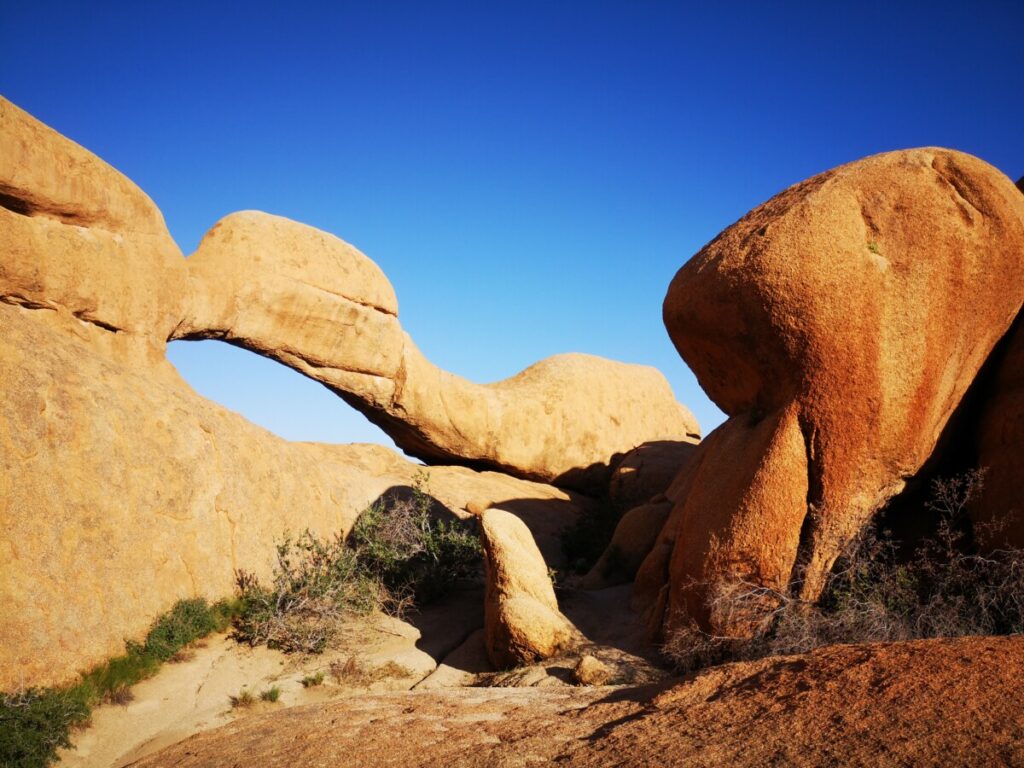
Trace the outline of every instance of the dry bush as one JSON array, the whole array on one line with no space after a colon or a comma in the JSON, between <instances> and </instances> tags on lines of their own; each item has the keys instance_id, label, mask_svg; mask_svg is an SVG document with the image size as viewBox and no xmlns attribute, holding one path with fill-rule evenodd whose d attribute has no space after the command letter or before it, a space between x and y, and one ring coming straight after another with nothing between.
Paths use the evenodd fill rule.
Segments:
<instances>
[{"instance_id":1,"label":"dry bush","mask_svg":"<svg viewBox=\"0 0 1024 768\"><path fill-rule=\"evenodd\" d=\"M813 603L739 578L703 586L706 606L715 626L738 627L737 636L712 635L690 621L667 637L662 651L679 671L690 671L726 661L806 652L827 644L907 640L921 638L1024 633L1024 550L1006 547L979 553L966 509L983 485L984 472L975 470L959 477L934 481L928 509L938 520L936 534L923 540L910 559L900 559L897 545L887 533L868 528L848 545L831 572L821 598ZM998 527L986 526L984 540L997 541Z\"/></svg>"},{"instance_id":2,"label":"dry bush","mask_svg":"<svg viewBox=\"0 0 1024 768\"><path fill-rule=\"evenodd\" d=\"M381 680L410 677L412 673L409 669L393 661L389 661L379 667L367 667L359 662L355 656L350 656L344 661L338 661L332 662L329 668L332 676L339 685L354 687L368 687L372 684Z\"/></svg>"},{"instance_id":3,"label":"dry bush","mask_svg":"<svg viewBox=\"0 0 1024 768\"><path fill-rule=\"evenodd\" d=\"M328 540L320 540L308 530L294 540L290 536L277 545L272 585L264 587L252 573L237 571L236 583L244 607L235 624L235 638L253 645L262 644L288 652L320 653L331 643L345 617L381 610L394 615L439 596L455 580L478 572L482 562L478 534L462 521L445 522L431 514L432 498L422 489L426 482L425 474L416 479L410 498L374 503L360 515L347 541L340 534Z\"/></svg>"}]
</instances>

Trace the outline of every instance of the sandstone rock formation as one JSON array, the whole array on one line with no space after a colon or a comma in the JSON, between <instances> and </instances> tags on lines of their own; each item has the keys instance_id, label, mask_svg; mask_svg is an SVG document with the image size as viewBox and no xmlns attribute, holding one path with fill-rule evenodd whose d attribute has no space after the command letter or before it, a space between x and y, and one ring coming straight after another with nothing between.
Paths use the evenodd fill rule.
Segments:
<instances>
[{"instance_id":1,"label":"sandstone rock formation","mask_svg":"<svg viewBox=\"0 0 1024 768\"><path fill-rule=\"evenodd\" d=\"M332 236L282 218L256 212L240 212L222 219L206 236L188 262L190 302L173 338L221 338L274 358L327 385L388 433L403 450L430 463L459 463L580 489L602 490L614 457L652 440L692 440L700 435L695 418L675 400L665 378L653 368L615 362L583 354L560 355L543 360L509 379L483 387L431 365L399 325L394 290L377 266L353 247Z\"/></svg>"},{"instance_id":2,"label":"sandstone rock formation","mask_svg":"<svg viewBox=\"0 0 1024 768\"><path fill-rule=\"evenodd\" d=\"M93 334L105 344L123 347L125 337L144 339L161 348L178 322L186 266L182 255L165 228L162 216L150 199L127 178L78 145L60 136L8 101L0 98L0 251L0 302L37 309L62 317L73 330L86 325L104 333Z\"/></svg>"},{"instance_id":3,"label":"sandstone rock formation","mask_svg":"<svg viewBox=\"0 0 1024 768\"><path fill-rule=\"evenodd\" d=\"M607 684L611 678L613 671L609 666L592 655L584 654L573 670L573 679L578 685L591 686L599 686Z\"/></svg>"},{"instance_id":4,"label":"sandstone rock formation","mask_svg":"<svg viewBox=\"0 0 1024 768\"><path fill-rule=\"evenodd\" d=\"M233 312L215 304L172 241L154 204L123 175L7 102L0 100L0 247L0 359L4 396L0 400L0 553L8 567L0 584L0 690L63 682L82 669L123 651L123 640L141 637L154 617L185 596L225 597L233 592L233 570L239 566L268 577L275 540L307 528L323 536L348 529L360 511L390 488L409 486L420 467L381 447L298 444L284 441L194 394L164 357L165 340L181 331L197 313ZM468 506L500 504L522 516L551 556L557 555L559 533L590 501L550 486L463 467L433 467L427 491L458 515ZM321 266L309 273L287 261L296 288L316 296L319 275L356 282L348 294L358 304L394 310L394 297L375 265L328 236L282 220L270 219L283 242L294 228L323 243ZM292 332L300 344L329 337L322 315L270 325ZM217 277L232 286L245 271L232 268ZM350 315L333 317L344 328Z\"/></svg>"},{"instance_id":5,"label":"sandstone rock formation","mask_svg":"<svg viewBox=\"0 0 1024 768\"><path fill-rule=\"evenodd\" d=\"M738 578L814 598L841 548L925 462L948 418L997 341L1005 333L1024 300L1024 199L1005 176L976 158L939 148L881 154L829 171L784 191L720 234L678 272L665 298L664 319L672 340L706 392L731 418L704 441L677 480L676 505L658 542L638 576L640 602L657 601L658 585L671 585L658 604L671 625L689 616L723 630L705 607L705 594L716 582Z\"/></svg>"},{"instance_id":6,"label":"sandstone rock formation","mask_svg":"<svg viewBox=\"0 0 1024 768\"><path fill-rule=\"evenodd\" d=\"M190 738L136 763L139 768L197 768L212 765L251 764L274 768L297 765L458 766L568 765L577 768L664 766L668 767L874 765L1019 765L1024 717L1018 700L1024 641L1019 637L922 641L862 646L838 645L801 655L732 664L709 669L674 684L627 689L612 695L600 688L515 689L475 688L407 694L381 694L251 716Z\"/></svg>"},{"instance_id":7,"label":"sandstone rock formation","mask_svg":"<svg viewBox=\"0 0 1024 768\"><path fill-rule=\"evenodd\" d=\"M659 496L645 504L635 507L622 516L615 528L611 541L589 572L581 579L580 586L585 589L599 589L633 580L642 563L654 548L669 516L673 505L665 496Z\"/></svg>"},{"instance_id":8,"label":"sandstone rock formation","mask_svg":"<svg viewBox=\"0 0 1024 768\"><path fill-rule=\"evenodd\" d=\"M62 681L78 670L122 651L124 639L142 636L151 620L179 598L200 595L216 600L233 592L233 568L244 568L268 577L275 540L308 527L323 536L349 529L358 513L390 488L410 486L420 467L377 445L331 446L286 442L192 393L167 362L131 371L124 361L98 353L92 343L51 322L55 313L0 304L0 358L5 384L0 412L0 550L9 566L0 584L0 688ZM427 491L457 514L473 499L512 504L556 550L559 527L570 524L584 501L552 487L460 467L431 467Z\"/></svg>"},{"instance_id":9,"label":"sandstone rock formation","mask_svg":"<svg viewBox=\"0 0 1024 768\"><path fill-rule=\"evenodd\" d=\"M615 508L624 513L647 502L656 496L663 495L683 466L696 449L697 440L681 441L656 441L643 444L627 453L613 466L608 489L608 497Z\"/></svg>"},{"instance_id":10,"label":"sandstone rock formation","mask_svg":"<svg viewBox=\"0 0 1024 768\"><path fill-rule=\"evenodd\" d=\"M485 615L485 643L490 661L500 669L549 658L572 644L577 633L569 621L560 613L547 566L525 524L513 514L496 508L485 510L480 519L486 572Z\"/></svg>"}]
</instances>

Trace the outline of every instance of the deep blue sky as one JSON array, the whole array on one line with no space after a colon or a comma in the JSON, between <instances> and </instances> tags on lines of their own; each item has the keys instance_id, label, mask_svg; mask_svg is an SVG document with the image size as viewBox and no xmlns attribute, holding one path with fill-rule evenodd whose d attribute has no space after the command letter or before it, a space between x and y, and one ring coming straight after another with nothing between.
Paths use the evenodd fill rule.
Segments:
<instances>
[{"instance_id":1,"label":"deep blue sky","mask_svg":"<svg viewBox=\"0 0 1024 768\"><path fill-rule=\"evenodd\" d=\"M188 254L218 218L237 209L261 209L312 224L352 242L380 265L396 287L403 325L433 362L478 382L501 379L552 353L581 351L658 366L707 432L722 419L672 348L660 320L661 302L672 275L700 246L751 208L792 183L841 163L881 151L923 145L945 145L977 154L1014 178L1024 174L1024 1L940 3L488 3L83 3L0 1L0 93L125 172L156 201L180 247ZM281 366L215 342L171 346L171 358L197 389L288 438L348 442L380 434L324 389Z\"/></svg>"}]
</instances>

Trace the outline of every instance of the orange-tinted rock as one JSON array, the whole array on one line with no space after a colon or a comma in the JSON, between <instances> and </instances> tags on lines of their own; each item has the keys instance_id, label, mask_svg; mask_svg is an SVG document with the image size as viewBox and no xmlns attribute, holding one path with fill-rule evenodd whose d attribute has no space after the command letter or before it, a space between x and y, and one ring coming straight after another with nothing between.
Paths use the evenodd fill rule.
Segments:
<instances>
[{"instance_id":1,"label":"orange-tinted rock","mask_svg":"<svg viewBox=\"0 0 1024 768\"><path fill-rule=\"evenodd\" d=\"M617 510L624 512L644 504L656 496L663 495L684 464L695 451L697 443L695 439L684 441L658 441L646 443L628 452L614 465L609 483L608 495L611 502Z\"/></svg>"},{"instance_id":2,"label":"orange-tinted rock","mask_svg":"<svg viewBox=\"0 0 1024 768\"><path fill-rule=\"evenodd\" d=\"M507 689L477 688L353 697L243 717L139 759L138 768L206 768L213 765L258 765L262 768L289 768L296 765L359 765L367 768L550 765L578 768L680 768L847 765L870 766L1018 765L1023 751L1024 714L1019 701L1020 679L1024 671L1024 637L972 637L899 643L827 646L806 654L716 666L666 686L624 689L615 693L587 687Z\"/></svg>"},{"instance_id":3,"label":"orange-tinted rock","mask_svg":"<svg viewBox=\"0 0 1024 768\"><path fill-rule=\"evenodd\" d=\"M335 237L286 219L257 212L242 212L219 221L188 260L190 297L184 319L175 332L175 338L223 338L278 360L329 386L388 433L403 450L430 463L463 463L473 467L495 469L526 478L594 491L603 490L613 459L641 444L658 440L692 440L700 435L695 418L676 401L666 380L656 369L576 353L550 357L505 380L488 385L477 385L430 364L399 325L394 290L378 267L359 251Z\"/></svg>"},{"instance_id":4,"label":"orange-tinted rock","mask_svg":"<svg viewBox=\"0 0 1024 768\"><path fill-rule=\"evenodd\" d=\"M742 577L776 589L793 585L804 597L815 597L841 548L929 457L944 425L996 342L1006 331L1024 299L1024 200L1007 177L976 158L949 150L921 149L879 155L829 171L784 191L723 232L678 272L665 298L664 317L671 338L709 396L731 417L703 443L697 477L665 527L674 539L668 595L662 602L670 620L680 611L705 620L697 586ZM656 547L640 575L663 571L665 548ZM649 602L656 578L643 589Z\"/></svg>"},{"instance_id":5,"label":"orange-tinted rock","mask_svg":"<svg viewBox=\"0 0 1024 768\"><path fill-rule=\"evenodd\" d=\"M151 621L181 598L203 596L213 600L233 595L236 567L269 579L275 544L288 531L294 534L308 528L323 537L346 532L363 509L390 489L408 488L422 468L383 446L289 443L193 393L167 362L141 367L133 359L119 360L53 322L53 313L0 304L0 367L4 396L0 401L0 556L8 567L0 584L0 690L67 681L74 673L122 652L124 639L141 639ZM550 486L461 467L431 467L426 492L458 515L471 502L507 505L525 520L552 552L558 548L560 529L572 523L581 508L579 498Z\"/></svg>"}]
</instances>

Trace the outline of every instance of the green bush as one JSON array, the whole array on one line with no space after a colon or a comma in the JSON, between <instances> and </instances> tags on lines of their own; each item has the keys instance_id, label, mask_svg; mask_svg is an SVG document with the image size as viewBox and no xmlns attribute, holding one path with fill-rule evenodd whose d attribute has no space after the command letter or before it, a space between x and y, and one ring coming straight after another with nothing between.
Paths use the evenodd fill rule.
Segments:
<instances>
[{"instance_id":1,"label":"green bush","mask_svg":"<svg viewBox=\"0 0 1024 768\"><path fill-rule=\"evenodd\" d=\"M210 606L203 598L181 601L154 623L143 644L127 642L126 653L92 669L76 685L46 689L32 689L0 695L0 765L12 768L32 768L46 766L55 761L57 749L71 746L70 730L87 722L93 706L103 701L130 701L130 687L155 673L159 666L186 645L212 632L225 630L239 607L237 603L222 601Z\"/></svg>"},{"instance_id":2,"label":"green bush","mask_svg":"<svg viewBox=\"0 0 1024 768\"><path fill-rule=\"evenodd\" d=\"M681 627L665 640L664 652L680 671L689 671L725 661L805 652L826 644L894 641L925 638L1024 633L1024 549L1005 547L978 551L975 535L987 541L998 541L998 527L988 526L980 532L971 526L966 509L983 485L983 473L975 470L956 478L935 480L926 508L938 522L935 534L922 540L911 557L900 556L900 548L889 532L868 528L848 546L834 566L820 599L815 604L740 579L716 585L707 592L706 608L724 624L751 628L743 637L723 637L707 634L692 624Z\"/></svg>"},{"instance_id":3,"label":"green bush","mask_svg":"<svg viewBox=\"0 0 1024 768\"><path fill-rule=\"evenodd\" d=\"M81 688L65 689L29 689L22 692L3 695L0 699L0 765L22 768L43 768L56 760L56 750L71 747L70 736L71 729L86 722L92 709Z\"/></svg>"},{"instance_id":4,"label":"green bush","mask_svg":"<svg viewBox=\"0 0 1024 768\"><path fill-rule=\"evenodd\" d=\"M236 574L242 609L234 624L234 635L237 640L253 645L262 644L287 652L320 653L335 634L337 621L347 614L369 612L386 604L388 597L379 583L360 572L355 554L340 536L322 542L307 530L296 539L287 536L277 547L272 586L263 586L254 575L241 571Z\"/></svg>"},{"instance_id":5,"label":"green bush","mask_svg":"<svg viewBox=\"0 0 1024 768\"><path fill-rule=\"evenodd\" d=\"M426 482L426 475L419 475L415 481L409 498L395 500L388 506L379 501L360 514L348 541L355 554L360 571L377 580L397 599L422 604L437 598L456 580L470 576L479 571L482 560L479 536L469 524L460 520L445 521L432 514L432 499L423 489Z\"/></svg>"},{"instance_id":6,"label":"green bush","mask_svg":"<svg viewBox=\"0 0 1024 768\"><path fill-rule=\"evenodd\" d=\"M460 521L445 522L432 515L432 498L423 490L427 477L421 474L416 481L409 497L373 504L360 515L347 541L339 535L321 541L308 530L293 540L289 535L277 546L272 585L264 586L253 574L241 571L236 574L243 611L235 621L235 638L253 645L261 643L286 652L320 653L328 646L345 616L366 614L378 609L398 614L411 605L423 604L439 596L455 580L479 571L481 560L479 537L467 524Z\"/></svg>"}]
</instances>

